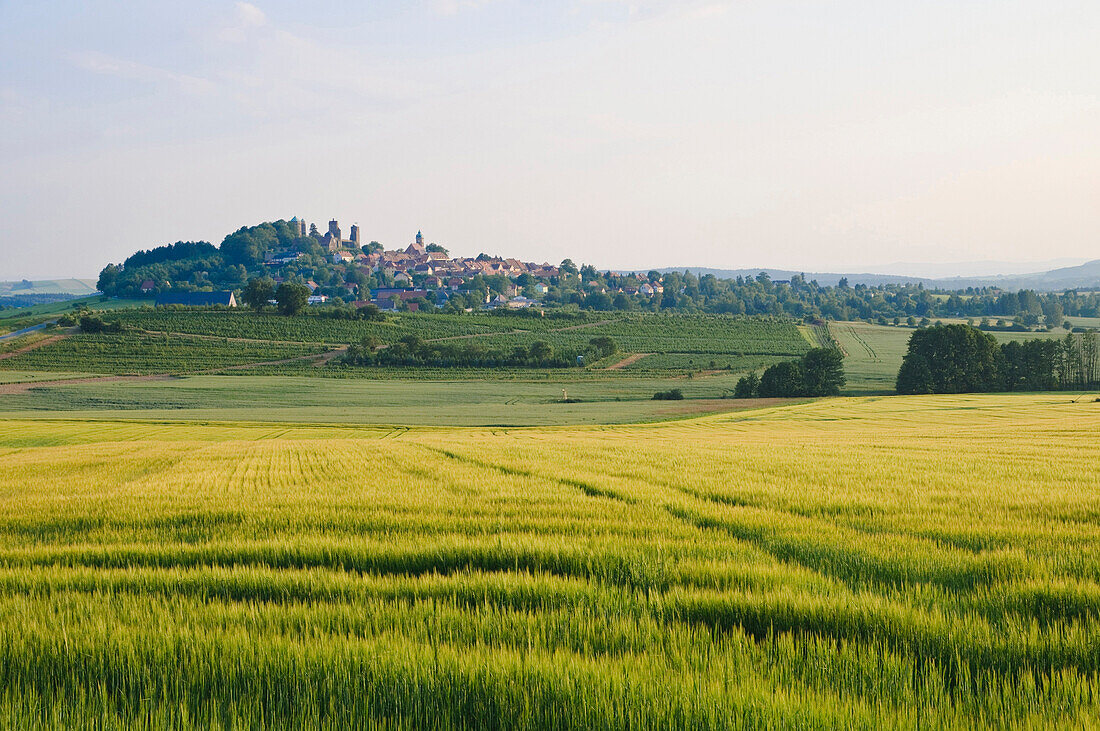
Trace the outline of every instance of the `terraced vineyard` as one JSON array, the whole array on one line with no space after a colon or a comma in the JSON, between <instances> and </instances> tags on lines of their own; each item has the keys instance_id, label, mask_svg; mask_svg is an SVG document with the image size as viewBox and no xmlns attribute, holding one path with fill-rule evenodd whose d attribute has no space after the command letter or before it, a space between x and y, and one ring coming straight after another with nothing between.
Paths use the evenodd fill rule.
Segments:
<instances>
[{"instance_id":1,"label":"terraced vineyard","mask_svg":"<svg viewBox=\"0 0 1100 731\"><path fill-rule=\"evenodd\" d=\"M280 344L258 341L246 342L223 339L129 334L78 334L68 336L37 349L0 360L0 369L22 371L76 371L109 374L187 373L251 363L288 359L323 352L321 346L306 344Z\"/></svg>"},{"instance_id":2,"label":"terraced vineyard","mask_svg":"<svg viewBox=\"0 0 1100 731\"><path fill-rule=\"evenodd\" d=\"M319 343L353 343L371 335L383 343L393 342L407 335L415 335L427 339L509 331L514 328L513 321L498 317L476 317L407 313L392 318L384 322L373 322L342 320L312 316L287 317L253 312L199 311L157 309L112 313L109 318L138 329L159 332L186 333L248 339Z\"/></svg>"},{"instance_id":3,"label":"terraced vineyard","mask_svg":"<svg viewBox=\"0 0 1100 731\"><path fill-rule=\"evenodd\" d=\"M804 353L811 346L792 320L699 315L682 316L646 313L577 313L567 316L536 317L498 314L437 314L403 313L389 316L385 322L348 321L314 316L287 317L242 311L131 309L108 313L103 317L131 329L124 335L78 335L2 362L4 367L19 370L82 370L103 373L179 373L287 359L324 351L326 346L359 342L369 336L386 345L412 334L424 340L476 337L481 345L506 351L541 340L548 342L561 354L583 354L594 336L611 336L623 353L652 353L632 367L644 371L693 371L703 369L752 369ZM333 362L329 369L294 363L272 372L326 375L328 371L355 375ZM357 368L362 375L373 369Z\"/></svg>"},{"instance_id":4,"label":"terraced vineyard","mask_svg":"<svg viewBox=\"0 0 1100 731\"><path fill-rule=\"evenodd\" d=\"M660 425L538 429L434 429L6 419L0 427L0 719L14 727L150 727L349 728L689 728L1078 727L1100 716L1100 440L1100 405L1051 395L838 399Z\"/></svg>"}]
</instances>

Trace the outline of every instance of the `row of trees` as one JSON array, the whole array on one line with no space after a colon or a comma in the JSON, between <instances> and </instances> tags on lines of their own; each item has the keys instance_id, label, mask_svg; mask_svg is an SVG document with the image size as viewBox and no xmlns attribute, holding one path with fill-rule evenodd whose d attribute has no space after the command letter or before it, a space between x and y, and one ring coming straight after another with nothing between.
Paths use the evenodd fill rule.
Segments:
<instances>
[{"instance_id":1,"label":"row of trees","mask_svg":"<svg viewBox=\"0 0 1100 731\"><path fill-rule=\"evenodd\" d=\"M1000 344L990 335L968 325L936 325L918 330L911 337L896 382L898 392L904 394L959 393L1006 391L1027 391L1084 388L1100 383L1100 337L1094 332L1067 335L1060 339L1040 339Z\"/></svg>"},{"instance_id":2,"label":"row of trees","mask_svg":"<svg viewBox=\"0 0 1100 731\"><path fill-rule=\"evenodd\" d=\"M585 350L579 353L557 353L551 343L539 340L526 345L520 344L509 349L491 348L475 339L463 340L426 341L413 334L385 346L371 336L358 344L350 345L342 361L351 365L372 366L467 367L490 368L513 367L556 368L572 367L584 363L584 357L599 359L618 351L614 340L605 336L591 339Z\"/></svg>"},{"instance_id":3,"label":"row of trees","mask_svg":"<svg viewBox=\"0 0 1100 731\"><path fill-rule=\"evenodd\" d=\"M846 381L843 369L843 355L836 348L813 348L800 359L780 362L766 368L760 377L754 371L738 380L734 392L734 398L821 396L834 396L839 394Z\"/></svg>"}]
</instances>

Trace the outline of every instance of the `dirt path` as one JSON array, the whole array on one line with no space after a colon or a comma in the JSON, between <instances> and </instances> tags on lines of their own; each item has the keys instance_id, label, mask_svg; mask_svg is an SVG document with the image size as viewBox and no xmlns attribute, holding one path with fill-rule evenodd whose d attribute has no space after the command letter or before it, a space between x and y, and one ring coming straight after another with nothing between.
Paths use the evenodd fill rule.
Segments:
<instances>
[{"instance_id":1,"label":"dirt path","mask_svg":"<svg viewBox=\"0 0 1100 731\"><path fill-rule=\"evenodd\" d=\"M230 370L244 370L267 366L281 365L295 362L315 360L319 361L323 359L327 361L346 351L346 348L336 350L310 354L291 358L263 362L249 363L237 365L220 367L206 370L183 373L178 375L195 375L214 374Z\"/></svg>"},{"instance_id":2,"label":"dirt path","mask_svg":"<svg viewBox=\"0 0 1100 731\"><path fill-rule=\"evenodd\" d=\"M347 347L337 349L321 354L316 360L313 365L315 367L323 367L337 357L344 355L347 351Z\"/></svg>"},{"instance_id":3,"label":"dirt path","mask_svg":"<svg viewBox=\"0 0 1100 731\"><path fill-rule=\"evenodd\" d=\"M635 363L647 356L651 353L636 353L627 356L622 360L607 367L603 370L617 370L622 369Z\"/></svg>"},{"instance_id":4,"label":"dirt path","mask_svg":"<svg viewBox=\"0 0 1100 731\"><path fill-rule=\"evenodd\" d=\"M322 345L320 341L296 341L250 338L245 338L178 332L159 331L140 329L135 329L130 332L152 336L166 336L211 341L225 341L245 343L258 343L280 345ZM333 345L342 345L337 343L327 343Z\"/></svg>"},{"instance_id":5,"label":"dirt path","mask_svg":"<svg viewBox=\"0 0 1100 731\"><path fill-rule=\"evenodd\" d=\"M602 320L590 323L586 323L549 330L545 332L561 332L596 327L617 322L621 322L624 318L611 318L613 319Z\"/></svg>"},{"instance_id":6,"label":"dirt path","mask_svg":"<svg viewBox=\"0 0 1100 731\"><path fill-rule=\"evenodd\" d=\"M54 335L27 345L18 349L2 353L0 353L0 360L11 358L31 351L56 342L67 336L64 335Z\"/></svg>"},{"instance_id":7,"label":"dirt path","mask_svg":"<svg viewBox=\"0 0 1100 731\"><path fill-rule=\"evenodd\" d=\"M481 337L514 335L519 334L529 334L536 335L562 332L594 327L620 321L620 319L611 319L594 322L581 324L546 330L540 333L520 328L516 328L506 331L496 331L480 333L476 333L427 339L423 342L437 342L462 339L468 339Z\"/></svg>"}]
</instances>

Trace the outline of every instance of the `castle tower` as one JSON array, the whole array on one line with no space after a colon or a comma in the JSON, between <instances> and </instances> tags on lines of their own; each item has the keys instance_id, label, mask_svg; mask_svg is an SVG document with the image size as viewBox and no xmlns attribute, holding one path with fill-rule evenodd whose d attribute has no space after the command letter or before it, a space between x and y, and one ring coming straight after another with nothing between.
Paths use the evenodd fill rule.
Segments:
<instances>
[{"instance_id":1,"label":"castle tower","mask_svg":"<svg viewBox=\"0 0 1100 731\"><path fill-rule=\"evenodd\" d=\"M341 234L339 226L337 220L334 219L329 222L328 232L333 235L332 236L335 240L340 241L341 239Z\"/></svg>"},{"instance_id":2,"label":"castle tower","mask_svg":"<svg viewBox=\"0 0 1100 731\"><path fill-rule=\"evenodd\" d=\"M300 236L305 237L307 234L307 225L305 219L299 219L300 232Z\"/></svg>"},{"instance_id":3,"label":"castle tower","mask_svg":"<svg viewBox=\"0 0 1100 731\"><path fill-rule=\"evenodd\" d=\"M358 224L353 224L350 229L350 239L353 244L356 248L360 248L361 244L360 237L360 230Z\"/></svg>"}]
</instances>

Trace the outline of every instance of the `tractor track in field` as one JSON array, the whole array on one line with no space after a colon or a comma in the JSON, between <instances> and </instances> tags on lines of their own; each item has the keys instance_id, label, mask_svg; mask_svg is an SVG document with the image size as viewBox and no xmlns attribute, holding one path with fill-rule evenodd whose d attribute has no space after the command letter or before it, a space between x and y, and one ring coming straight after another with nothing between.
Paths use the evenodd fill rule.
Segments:
<instances>
[{"instance_id":1,"label":"tractor track in field","mask_svg":"<svg viewBox=\"0 0 1100 731\"><path fill-rule=\"evenodd\" d=\"M168 374L148 374L146 375L124 375L92 376L85 378L68 378L53 380L42 380L3 384L0 384L0 394L14 394L23 393L36 388L71 385L77 385L90 383L125 382L156 381L176 380L179 376Z\"/></svg>"},{"instance_id":2,"label":"tractor track in field","mask_svg":"<svg viewBox=\"0 0 1100 731\"><path fill-rule=\"evenodd\" d=\"M621 360L605 368L604 370L619 370L627 367L639 361L643 358L652 354L650 353L635 353L627 356Z\"/></svg>"},{"instance_id":3,"label":"tractor track in field","mask_svg":"<svg viewBox=\"0 0 1100 731\"><path fill-rule=\"evenodd\" d=\"M61 334L48 337L42 340L31 343L18 349L2 353L0 353L0 360L8 359L37 349L57 342L65 338L66 334Z\"/></svg>"}]
</instances>

